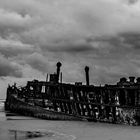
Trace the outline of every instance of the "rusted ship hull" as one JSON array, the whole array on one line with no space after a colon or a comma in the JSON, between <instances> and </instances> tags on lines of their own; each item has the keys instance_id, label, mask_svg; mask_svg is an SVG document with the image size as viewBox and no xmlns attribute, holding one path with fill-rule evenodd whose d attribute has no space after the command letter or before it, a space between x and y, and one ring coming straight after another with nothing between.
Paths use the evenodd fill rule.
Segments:
<instances>
[{"instance_id":1,"label":"rusted ship hull","mask_svg":"<svg viewBox=\"0 0 140 140\"><path fill-rule=\"evenodd\" d=\"M139 93L137 88L132 94L136 97L130 99L129 95L131 90L132 93L132 88L97 87L91 86L79 86L67 84L56 84L56 85L44 82L29 81L26 87L26 93L23 89L22 92L17 89L19 88L11 87L7 88L7 98L5 104L5 109L14 112L29 116L36 117L44 119L59 120L84 120L104 122L120 124L139 125L140 123L140 109L139 105L140 103L137 97ZM43 92L42 90L45 86L45 91ZM47 104L45 104L45 100L48 100ZM34 87L34 90L31 88Z\"/></svg>"},{"instance_id":2,"label":"rusted ship hull","mask_svg":"<svg viewBox=\"0 0 140 140\"><path fill-rule=\"evenodd\" d=\"M5 105L5 110L10 111L16 113L18 113L22 115L34 117L42 119L53 120L74 120L78 121L83 120L85 119L79 116L76 116L65 114L61 112L57 112L49 110L47 110L41 107L28 104L29 103L24 102L13 95L12 95L6 100Z\"/></svg>"},{"instance_id":3,"label":"rusted ship hull","mask_svg":"<svg viewBox=\"0 0 140 140\"><path fill-rule=\"evenodd\" d=\"M59 83L59 76L61 63L59 62L57 65L57 74L50 74L50 79L45 81L37 81L39 80L28 81L26 86L20 88L15 85L11 86L8 86L7 91L7 96L5 104L5 109L25 115L36 117L44 119L61 120L84 120L104 122L120 124L140 125L140 79L138 77L136 83L134 77L130 77L129 81L126 80L126 78L121 78L119 82L115 85L95 86L89 84L89 73L88 75L89 68L85 66L86 78L86 85L82 85L82 83L70 84L62 83L62 77Z\"/></svg>"}]
</instances>

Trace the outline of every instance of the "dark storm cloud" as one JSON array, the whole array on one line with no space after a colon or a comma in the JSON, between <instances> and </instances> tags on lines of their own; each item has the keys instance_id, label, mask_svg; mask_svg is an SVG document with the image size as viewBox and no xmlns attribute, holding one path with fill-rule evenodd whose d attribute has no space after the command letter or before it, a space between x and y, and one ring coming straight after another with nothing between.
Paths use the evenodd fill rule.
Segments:
<instances>
[{"instance_id":1,"label":"dark storm cloud","mask_svg":"<svg viewBox=\"0 0 140 140\"><path fill-rule=\"evenodd\" d=\"M129 0L129 2L133 4L134 3L138 2L140 0Z\"/></svg>"},{"instance_id":2,"label":"dark storm cloud","mask_svg":"<svg viewBox=\"0 0 140 140\"><path fill-rule=\"evenodd\" d=\"M128 44L135 49L140 49L140 33L125 33L121 35L124 40L123 42L124 44Z\"/></svg>"},{"instance_id":3,"label":"dark storm cloud","mask_svg":"<svg viewBox=\"0 0 140 140\"><path fill-rule=\"evenodd\" d=\"M11 0L0 0L0 52L4 55L3 59L8 60L4 63L10 65L12 75L19 76L14 72L20 73L19 67L22 67L22 72L30 76L33 70L43 73L53 71L50 67L55 67L54 63L60 60L64 63L63 69L66 73L64 77L68 82L72 74L74 78L73 81L79 79L85 80L81 73L84 75L80 70L84 65L90 65L93 72L91 73L92 81L100 81L103 83L108 81L112 82L119 78L119 76L131 74L140 74L138 65L137 63L139 59L138 55L139 49L139 36L140 30L139 26L140 20L140 16L139 12L140 6L140 2L135 0L85 0L81 0L77 1L73 0L44 0ZM5 64L0 64L1 68Z\"/></svg>"},{"instance_id":4,"label":"dark storm cloud","mask_svg":"<svg viewBox=\"0 0 140 140\"><path fill-rule=\"evenodd\" d=\"M47 44L47 46L43 45L45 46L41 46L41 49L46 50L46 49L53 52L62 52L75 53L73 52L77 53L80 52L78 53L83 52L90 51L94 49L92 45L89 41L85 39L80 39L82 40L59 40L55 41L50 44Z\"/></svg>"},{"instance_id":5,"label":"dark storm cloud","mask_svg":"<svg viewBox=\"0 0 140 140\"><path fill-rule=\"evenodd\" d=\"M7 58L6 60L1 54L0 56L0 76L11 76L18 77L22 77L22 72L20 67L14 63L10 62Z\"/></svg>"},{"instance_id":6,"label":"dark storm cloud","mask_svg":"<svg viewBox=\"0 0 140 140\"><path fill-rule=\"evenodd\" d=\"M21 14L14 11L7 10L3 9L0 8L0 36L4 38L12 34L16 33L20 33L29 29L29 25L28 23L30 22L31 18L29 15L22 16Z\"/></svg>"},{"instance_id":7,"label":"dark storm cloud","mask_svg":"<svg viewBox=\"0 0 140 140\"><path fill-rule=\"evenodd\" d=\"M115 36L101 37L94 39L97 41L101 43L102 42L103 44L108 43L108 44L110 47L110 52L112 52L113 54L113 52L117 54L118 53L122 54L123 53L136 55L139 51L140 47L140 33L128 32L124 32L126 33L122 33Z\"/></svg>"},{"instance_id":8,"label":"dark storm cloud","mask_svg":"<svg viewBox=\"0 0 140 140\"><path fill-rule=\"evenodd\" d=\"M33 52L34 48L35 47L29 44L24 44L21 42L17 40L9 39L0 38L0 50L1 54L2 54L7 57L9 57L16 56L20 54L27 54Z\"/></svg>"},{"instance_id":9,"label":"dark storm cloud","mask_svg":"<svg viewBox=\"0 0 140 140\"><path fill-rule=\"evenodd\" d=\"M140 0L125 0L130 4L134 4L138 2Z\"/></svg>"},{"instance_id":10,"label":"dark storm cloud","mask_svg":"<svg viewBox=\"0 0 140 140\"><path fill-rule=\"evenodd\" d=\"M25 58L26 63L30 65L31 67L40 71L44 73L51 72L51 66L48 61L48 60L45 59L47 58L42 55L38 53L34 53L28 56L26 57L28 58Z\"/></svg>"}]
</instances>

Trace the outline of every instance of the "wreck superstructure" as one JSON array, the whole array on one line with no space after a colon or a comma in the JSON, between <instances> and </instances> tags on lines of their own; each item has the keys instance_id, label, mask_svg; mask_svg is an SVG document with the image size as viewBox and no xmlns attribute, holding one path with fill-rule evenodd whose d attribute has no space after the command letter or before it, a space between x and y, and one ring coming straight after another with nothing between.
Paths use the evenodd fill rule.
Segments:
<instances>
[{"instance_id":1,"label":"wreck superstructure","mask_svg":"<svg viewBox=\"0 0 140 140\"><path fill-rule=\"evenodd\" d=\"M16 85L7 87L7 97L5 105L5 108L8 110L24 114L24 115L28 115L46 119L51 119L74 120L81 120L96 121L122 124L139 125L140 123L140 78L137 78L136 82L134 77L129 77L129 81L125 78L121 78L119 82L115 85L111 85L99 86L90 85L89 80L89 67L85 66L86 80L86 85L82 85L82 83L68 84L62 82L62 74L59 80L60 74L60 69L61 65L60 61L57 65L57 69L56 73L50 75L49 81L37 81L39 80L28 81L26 86L21 88L17 88Z\"/></svg>"}]
</instances>

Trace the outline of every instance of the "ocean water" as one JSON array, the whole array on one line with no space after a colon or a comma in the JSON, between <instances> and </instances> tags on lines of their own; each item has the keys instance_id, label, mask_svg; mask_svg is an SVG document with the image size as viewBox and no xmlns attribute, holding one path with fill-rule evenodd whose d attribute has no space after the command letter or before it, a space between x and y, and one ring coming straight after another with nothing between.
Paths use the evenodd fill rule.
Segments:
<instances>
[{"instance_id":1,"label":"ocean water","mask_svg":"<svg viewBox=\"0 0 140 140\"><path fill-rule=\"evenodd\" d=\"M90 122L84 121L59 121L43 120L30 117L20 116L20 115L7 112L4 111L4 104L2 99L0 102L0 140L30 140L28 139L35 140L140 140L140 126L117 125L113 124L101 123Z\"/></svg>"}]
</instances>

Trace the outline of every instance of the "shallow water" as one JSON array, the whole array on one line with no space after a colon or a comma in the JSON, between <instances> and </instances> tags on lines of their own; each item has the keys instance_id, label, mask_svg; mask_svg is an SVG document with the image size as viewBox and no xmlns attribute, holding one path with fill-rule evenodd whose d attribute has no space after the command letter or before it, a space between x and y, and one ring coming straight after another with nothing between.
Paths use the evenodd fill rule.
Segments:
<instances>
[{"instance_id":1,"label":"shallow water","mask_svg":"<svg viewBox=\"0 0 140 140\"><path fill-rule=\"evenodd\" d=\"M3 107L3 103L0 103L0 140L27 140L25 139L38 140L79 140L139 140L140 138L140 126L116 125L114 124L101 123L98 123L82 121L58 121L42 120L34 118L21 116L7 112L4 111ZM38 132L42 134L40 137L35 135L35 138L34 135L35 132ZM30 134L32 134L33 132L33 137L29 135Z\"/></svg>"}]
</instances>

